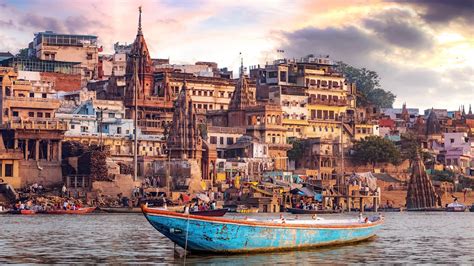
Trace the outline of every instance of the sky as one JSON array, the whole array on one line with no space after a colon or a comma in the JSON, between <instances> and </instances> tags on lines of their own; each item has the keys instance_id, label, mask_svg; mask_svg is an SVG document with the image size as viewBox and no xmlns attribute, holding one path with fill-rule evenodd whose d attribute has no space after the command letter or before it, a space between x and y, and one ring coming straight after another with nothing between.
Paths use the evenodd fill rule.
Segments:
<instances>
[{"instance_id":1,"label":"sky","mask_svg":"<svg viewBox=\"0 0 474 266\"><path fill-rule=\"evenodd\" d=\"M283 57L299 58L310 54L328 56L332 59L376 71L380 76L383 89L391 91L397 96L394 107L400 107L404 102L411 108L427 109L432 107L458 110L460 105L474 105L474 4L474 0L329 0L238 0L177 0L145 1L103 0L99 1L79 0L58 1L48 0L0 0L0 51L10 51L14 53L28 45L36 32L50 30L60 33L91 34L97 35L105 53L112 53L114 42L132 43L137 32L138 6L143 6L143 30L152 58L169 58L172 63L193 63L197 61L215 61L222 67L229 67L237 71L241 52L246 66L261 64ZM276 52L284 49L284 54Z\"/></svg>"}]
</instances>

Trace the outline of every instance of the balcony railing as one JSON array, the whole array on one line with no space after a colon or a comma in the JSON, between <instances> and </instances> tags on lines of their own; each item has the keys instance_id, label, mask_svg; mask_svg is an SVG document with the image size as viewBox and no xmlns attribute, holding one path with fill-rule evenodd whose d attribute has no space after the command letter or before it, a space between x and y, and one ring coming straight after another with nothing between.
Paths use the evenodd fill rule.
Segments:
<instances>
[{"instance_id":1,"label":"balcony railing","mask_svg":"<svg viewBox=\"0 0 474 266\"><path fill-rule=\"evenodd\" d=\"M336 100L330 99L326 99L310 97L308 100L309 105L310 104L313 104L333 106L345 106L348 104L347 100L339 100L341 99Z\"/></svg>"},{"instance_id":2,"label":"balcony railing","mask_svg":"<svg viewBox=\"0 0 474 266\"><path fill-rule=\"evenodd\" d=\"M9 121L4 124L4 127L11 129L22 129L43 130L66 130L68 129L67 122L60 121L55 119L34 119L32 120L15 120Z\"/></svg>"}]
</instances>

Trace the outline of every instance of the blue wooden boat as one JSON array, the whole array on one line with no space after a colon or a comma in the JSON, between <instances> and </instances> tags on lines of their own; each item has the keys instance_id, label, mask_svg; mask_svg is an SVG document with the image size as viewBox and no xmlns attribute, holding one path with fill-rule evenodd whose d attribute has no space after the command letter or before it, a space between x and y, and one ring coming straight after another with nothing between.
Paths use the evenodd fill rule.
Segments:
<instances>
[{"instance_id":1,"label":"blue wooden boat","mask_svg":"<svg viewBox=\"0 0 474 266\"><path fill-rule=\"evenodd\" d=\"M327 221L323 219L309 220L290 220L278 219L266 221L250 220L236 220L227 218L199 216L149 208L145 204L142 209L146 218L154 228L178 245L189 251L199 253L239 253L299 249L314 247L352 243L367 240L375 236L377 230L383 223L383 218L378 216L372 217L361 223L357 220L343 221Z\"/></svg>"}]
</instances>

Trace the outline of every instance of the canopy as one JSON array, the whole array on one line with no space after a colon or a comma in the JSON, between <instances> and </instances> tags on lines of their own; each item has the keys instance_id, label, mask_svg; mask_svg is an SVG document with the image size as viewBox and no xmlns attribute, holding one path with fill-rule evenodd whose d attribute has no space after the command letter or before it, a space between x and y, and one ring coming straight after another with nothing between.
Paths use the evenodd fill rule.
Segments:
<instances>
[{"instance_id":1,"label":"canopy","mask_svg":"<svg viewBox=\"0 0 474 266\"><path fill-rule=\"evenodd\" d=\"M296 188L292 190L291 189L291 193L296 194L303 196L310 197L315 197L316 193L310 188L306 187L302 187L300 188Z\"/></svg>"},{"instance_id":2,"label":"canopy","mask_svg":"<svg viewBox=\"0 0 474 266\"><path fill-rule=\"evenodd\" d=\"M206 195L202 193L198 193L197 195L196 193L196 198L198 198L198 199L203 201L207 203L210 201L210 198Z\"/></svg>"},{"instance_id":3,"label":"canopy","mask_svg":"<svg viewBox=\"0 0 474 266\"><path fill-rule=\"evenodd\" d=\"M376 182L377 178L370 172L366 172L362 173L353 173L349 180L352 184L353 181L360 181L365 185L371 190L374 191L377 189L377 185Z\"/></svg>"}]
</instances>

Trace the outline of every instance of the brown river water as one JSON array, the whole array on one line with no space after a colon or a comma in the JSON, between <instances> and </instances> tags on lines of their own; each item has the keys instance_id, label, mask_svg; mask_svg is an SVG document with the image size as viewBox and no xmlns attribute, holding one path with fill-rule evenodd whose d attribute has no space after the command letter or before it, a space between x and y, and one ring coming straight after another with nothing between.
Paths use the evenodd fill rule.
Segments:
<instances>
[{"instance_id":1,"label":"brown river water","mask_svg":"<svg viewBox=\"0 0 474 266\"><path fill-rule=\"evenodd\" d=\"M46 215L25 216L17 215L0 215L0 263L127 263L183 264L185 258L175 255L172 242L153 229L141 214L92 214L83 216L65 215L50 216ZM385 213L386 221L375 240L352 245L301 251L255 254L215 256L187 255L186 264L237 265L311 264L322 263L418 263L474 264L474 213L453 213L436 212L432 213ZM331 218L348 216L344 215L330 215ZM254 214L260 216L270 216L263 214Z\"/></svg>"}]
</instances>

